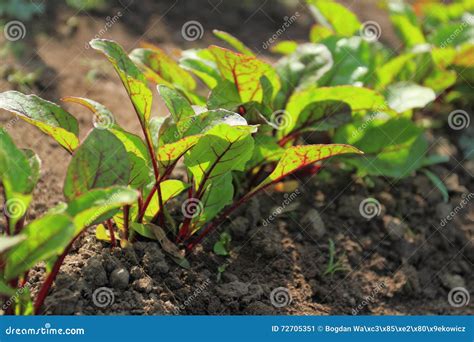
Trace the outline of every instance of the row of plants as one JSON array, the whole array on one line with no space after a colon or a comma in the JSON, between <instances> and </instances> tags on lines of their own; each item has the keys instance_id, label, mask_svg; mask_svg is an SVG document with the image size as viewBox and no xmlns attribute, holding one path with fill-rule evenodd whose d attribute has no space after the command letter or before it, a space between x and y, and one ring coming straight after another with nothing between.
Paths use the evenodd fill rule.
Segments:
<instances>
[{"instance_id":1,"label":"row of plants","mask_svg":"<svg viewBox=\"0 0 474 342\"><path fill-rule=\"evenodd\" d=\"M0 108L10 111L50 136L71 155L63 188L65 202L59 204L31 222L27 222L27 213L34 189L39 179L41 162L33 151L19 149L4 129L0 135L0 177L4 193L6 226L0 241L1 267L0 292L12 303L5 308L9 314L38 314L69 249L88 227L96 226L96 237L115 246L125 247L139 238L156 240L170 257L184 267L190 267L184 256L222 224L231 213L263 190L293 175L306 176L314 174L321 168L323 160L334 156L344 168L355 167L359 174L402 178L423 167L444 160L436 156L427 156L427 143L421 126L413 120L413 109L424 107L438 97L448 102L461 98L452 94L462 92L463 80L457 79L459 62L472 63L472 59L462 57L469 49L462 43L447 47L437 47L433 41L413 41L412 33L401 33L406 48L398 55L377 41L368 39L355 15L335 2L311 0L308 4L320 23L312 28L309 43L281 42L273 49L285 55L273 66L263 61L239 40L226 32L215 31L215 35L229 45L231 49L216 46L183 51L181 59L177 62L156 46L146 44L128 54L116 42L96 38L89 43L111 62L131 100L141 128L141 135L134 134L121 127L107 108L94 100L70 96L62 100L86 107L94 116L95 126L81 142L76 118L58 105L35 96L9 91L0 94ZM414 13L406 4L391 8L391 18L397 28L407 30L406 20L424 37L424 29L416 24ZM28 271L40 262L45 262L47 275L34 299L28 290ZM166 116L151 116L153 95L150 83L155 85L169 112ZM177 178L173 172L179 163L186 169L186 179ZM180 199L183 209L177 212L168 203L173 199ZM199 83L209 89L202 93ZM462 14L448 19L460 20Z\"/></svg>"}]
</instances>

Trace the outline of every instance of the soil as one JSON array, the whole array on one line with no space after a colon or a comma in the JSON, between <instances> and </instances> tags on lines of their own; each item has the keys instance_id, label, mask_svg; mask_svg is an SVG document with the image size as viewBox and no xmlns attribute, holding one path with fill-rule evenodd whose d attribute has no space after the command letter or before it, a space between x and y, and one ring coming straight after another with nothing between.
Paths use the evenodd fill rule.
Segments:
<instances>
[{"instance_id":1,"label":"soil","mask_svg":"<svg viewBox=\"0 0 474 342\"><path fill-rule=\"evenodd\" d=\"M141 241L126 249L113 248L95 239L94 229L90 229L73 246L45 303L44 313L60 315L142 314L288 314L292 315L365 314L474 314L474 302L458 308L449 305L448 292L456 286L474 290L474 212L471 197L474 190L474 162L464 159L456 136L446 126L428 132L431 152L450 156L450 162L429 168L446 182L449 190L449 201L444 203L441 195L424 174L420 173L397 182L382 177L362 179L331 164L316 177L298 179L298 189L286 194L269 190L246 205L188 257L192 269L183 269L166 256L155 242ZM54 102L67 95L88 97L107 105L122 126L138 133L138 124L127 96L113 70L103 58L84 45L104 27L107 18L123 8L118 5L106 13L76 13L60 5L48 7L49 22L29 25L25 44L34 48L18 61L6 61L25 70L44 69L43 75L32 91ZM293 14L295 9L283 9L272 2L261 1L262 7L242 7L236 12L226 10L230 3L224 2L215 16L208 16L212 9L194 2L172 5L176 2L123 1L130 5L121 19L101 37L117 39L128 50L144 40L158 43L173 55L178 48L201 46L214 42L209 28L218 28L232 32L255 50L274 33L285 15ZM42 179L34 194L34 200L28 219L32 220L63 199L61 187L70 156L42 133L2 111L0 121L20 146L34 149L43 161ZM196 42L184 42L179 32L183 22L191 19L200 20L205 28L204 38ZM288 31L284 39L305 39L311 20L306 10L297 8L303 15ZM212 252L213 244L224 229L232 235L229 257L219 256ZM82 137L93 126L90 114L75 105L63 104L79 119ZM375 198L380 204L380 213L369 220L359 210L360 203L367 198ZM369 1L362 4L361 19L380 18L380 11ZM35 294L39 282L44 278L44 267L38 266L29 275ZM330 239L335 243L336 272L327 272L330 255ZM466 199L467 203L446 226L441 220ZM384 27L384 39L396 46L392 33ZM154 112L166 114L158 98L154 105ZM11 85L0 79L0 91L11 89ZM264 57L271 61L273 57L262 51Z\"/></svg>"}]
</instances>

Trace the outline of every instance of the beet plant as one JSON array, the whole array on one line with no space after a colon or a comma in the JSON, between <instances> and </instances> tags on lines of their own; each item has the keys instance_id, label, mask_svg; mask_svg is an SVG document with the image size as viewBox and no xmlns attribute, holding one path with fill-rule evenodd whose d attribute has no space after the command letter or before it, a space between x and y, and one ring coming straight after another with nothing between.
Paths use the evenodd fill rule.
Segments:
<instances>
[{"instance_id":1,"label":"beet plant","mask_svg":"<svg viewBox=\"0 0 474 342\"><path fill-rule=\"evenodd\" d=\"M33 152L18 150L5 131L1 134L0 157L0 177L4 191L6 226L3 230L1 257L1 293L14 299L7 312L22 314L39 313L50 288L71 246L88 227L95 226L97 238L125 247L139 236L157 241L168 255L182 266L187 266L184 250L190 251L225 220L234 210L264 189L307 166L337 155L362 153L357 148L343 144L322 144L284 147L277 157L271 157L276 163L274 169L260 182L246 192L233 182L237 173L245 173L255 161L255 155L269 156L266 151L256 149L257 125L251 125L240 113L223 108L192 107L190 100L199 103L200 97L193 94L193 81L184 70L158 78L157 69L153 70L140 63L140 68L131 60L139 55L135 50L130 58L116 42L95 38L90 45L105 55L115 68L129 96L142 131L141 137L123 129L104 105L86 98L66 97L64 101L84 106L93 113L95 126L82 142L78 137L79 131L77 120L60 106L35 96L9 91L0 94L0 107L17 115L57 141L71 156L63 188L65 203L60 203L41 216L30 221L26 212L39 176L39 159ZM40 262L45 262L47 275L34 301L27 290L21 297L16 295L28 282L28 271ZM152 92L147 83L147 78L159 82L158 90L170 113L165 117L151 117ZM167 202L179 195L183 199L179 219L168 211ZM186 168L187 180L172 179L173 171L181 161ZM20 209L15 208L14 215L8 210L17 202ZM168 61L172 67L179 68L175 62Z\"/></svg>"},{"instance_id":2,"label":"beet plant","mask_svg":"<svg viewBox=\"0 0 474 342\"><path fill-rule=\"evenodd\" d=\"M364 157L345 159L347 163L356 167L360 175L381 175L396 178L402 178L438 159L426 156L428 144L424 135L424 129L413 120L414 109L426 107L452 85L453 72L443 65L442 50L414 39L420 32L401 32L412 41L405 41L407 51L398 55L378 41L381 28L369 22L363 23L350 11L334 1L320 0L308 0L308 6L319 23L311 28L310 42L301 44L293 41L282 41L271 47L274 51L285 55L273 66L263 61L234 36L221 31L214 31L215 35L227 43L232 49L215 46L184 51L180 63L183 68L195 74L210 90L206 103L209 109L221 108L240 113L251 124L259 124L260 128L255 137L256 149L249 165L254 167L251 172L258 180L267 164L272 169L286 147L301 145L313 141L344 143L357 147L366 153ZM400 24L398 28L412 27Z\"/></svg>"}]
</instances>

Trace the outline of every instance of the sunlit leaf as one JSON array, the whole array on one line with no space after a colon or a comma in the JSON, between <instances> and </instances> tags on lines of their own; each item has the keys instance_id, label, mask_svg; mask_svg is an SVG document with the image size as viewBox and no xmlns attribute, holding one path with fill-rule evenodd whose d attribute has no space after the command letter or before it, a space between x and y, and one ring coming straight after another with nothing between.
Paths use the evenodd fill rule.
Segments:
<instances>
[{"instance_id":1,"label":"sunlit leaf","mask_svg":"<svg viewBox=\"0 0 474 342\"><path fill-rule=\"evenodd\" d=\"M127 185L129 181L130 173L131 168L126 149L120 140L112 133L106 130L94 129L89 134L86 139L76 151L69 165L64 186L64 193L66 198L70 200L92 189L102 187L108 187L114 185Z\"/></svg>"},{"instance_id":2,"label":"sunlit leaf","mask_svg":"<svg viewBox=\"0 0 474 342\"><path fill-rule=\"evenodd\" d=\"M53 138L63 147L70 152L74 151L79 144L79 140L77 136L79 131L77 120L70 114L54 103L44 100L34 95L25 95L16 91L8 91L0 94L0 107L17 115L25 121L37 127L42 131Z\"/></svg>"},{"instance_id":3,"label":"sunlit leaf","mask_svg":"<svg viewBox=\"0 0 474 342\"><path fill-rule=\"evenodd\" d=\"M226 42L238 52L249 56L254 56L253 52L243 43L238 39L232 35L226 32L218 30L213 30L214 35L218 38Z\"/></svg>"},{"instance_id":4,"label":"sunlit leaf","mask_svg":"<svg viewBox=\"0 0 474 342\"><path fill-rule=\"evenodd\" d=\"M389 106L399 113L401 113L414 108L424 108L428 104L436 99L436 94L432 89L420 86L414 83L404 82L393 84L387 88L387 99Z\"/></svg>"},{"instance_id":5,"label":"sunlit leaf","mask_svg":"<svg viewBox=\"0 0 474 342\"><path fill-rule=\"evenodd\" d=\"M275 90L279 88L279 79L276 73L272 67L255 57L241 54L212 45L209 49L215 57L218 68L223 78L228 80L234 83L243 102L258 101L262 100L262 90L260 80L261 76L266 76L272 84Z\"/></svg>"},{"instance_id":6,"label":"sunlit leaf","mask_svg":"<svg viewBox=\"0 0 474 342\"><path fill-rule=\"evenodd\" d=\"M142 126L146 128L150 115L152 100L152 94L150 89L148 88L146 78L136 65L132 62L120 45L113 41L102 39L93 39L90 43L91 47L101 52L107 57L114 67L118 74L133 104Z\"/></svg>"},{"instance_id":7,"label":"sunlit leaf","mask_svg":"<svg viewBox=\"0 0 474 342\"><path fill-rule=\"evenodd\" d=\"M244 171L245 163L252 157L254 143L251 134L255 128L251 126L230 126L225 124L221 124L214 127L208 131L185 157L185 164L193 176L195 188L202 191L207 187L207 183L213 179L224 175L228 172L235 170Z\"/></svg>"},{"instance_id":8,"label":"sunlit leaf","mask_svg":"<svg viewBox=\"0 0 474 342\"><path fill-rule=\"evenodd\" d=\"M173 118L175 122L177 122L188 117L194 116L195 114L189 102L175 90L172 89L164 85L158 85L157 88L160 95L164 101Z\"/></svg>"},{"instance_id":9,"label":"sunlit leaf","mask_svg":"<svg viewBox=\"0 0 474 342\"><path fill-rule=\"evenodd\" d=\"M332 0L307 0L307 2L310 6L311 11L320 24L333 29L338 35L347 36L352 36L360 29L361 23L353 13L342 5Z\"/></svg>"},{"instance_id":10,"label":"sunlit leaf","mask_svg":"<svg viewBox=\"0 0 474 342\"><path fill-rule=\"evenodd\" d=\"M353 123L348 124L338 129L335 138L335 142L342 143L348 143L364 151L365 155L360 158L351 158L348 162L356 166L361 174L380 175L397 178L405 177L422 165L427 148L427 144L426 140L423 136L423 129L416 126L409 119L401 118L393 118L389 120L385 118L380 118L375 117L370 117L365 120L358 120Z\"/></svg>"},{"instance_id":11,"label":"sunlit leaf","mask_svg":"<svg viewBox=\"0 0 474 342\"><path fill-rule=\"evenodd\" d=\"M158 84L164 84L171 85L190 90L194 90L196 86L196 83L190 74L185 70L179 66L179 64L158 47L150 44L145 44L145 48L139 48L134 50L130 53L130 57L133 61L138 62L148 67L164 81Z\"/></svg>"},{"instance_id":12,"label":"sunlit leaf","mask_svg":"<svg viewBox=\"0 0 474 342\"><path fill-rule=\"evenodd\" d=\"M114 216L118 209L126 205L130 205L136 202L138 198L138 191L124 187L117 186L113 187L100 189L93 189L69 202L65 212L72 218L75 226L75 233L77 234L85 228L104 221Z\"/></svg>"},{"instance_id":13,"label":"sunlit leaf","mask_svg":"<svg viewBox=\"0 0 474 342\"><path fill-rule=\"evenodd\" d=\"M171 199L175 197L188 188L190 186L183 181L171 179L173 180L166 180L160 183L160 187L161 191L163 205L167 203ZM159 207L158 191L156 191L153 196L148 207L147 208L145 213L145 217L153 218L154 215L161 210L160 205Z\"/></svg>"},{"instance_id":14,"label":"sunlit leaf","mask_svg":"<svg viewBox=\"0 0 474 342\"><path fill-rule=\"evenodd\" d=\"M71 219L65 215L58 214L56 215L47 215L34 221L23 228L22 232L27 238L17 245L8 252L6 260L7 260L4 275L5 279L10 280L22 274L39 262L48 260L61 254L74 236L74 225Z\"/></svg>"},{"instance_id":15,"label":"sunlit leaf","mask_svg":"<svg viewBox=\"0 0 474 342\"><path fill-rule=\"evenodd\" d=\"M342 144L322 144L318 145L313 145L297 146L291 147L286 150L273 171L269 176L256 187L252 189L250 193L253 193L270 184L277 182L285 177L306 166L333 156L352 153L355 154L361 154L362 152L353 146Z\"/></svg>"}]
</instances>

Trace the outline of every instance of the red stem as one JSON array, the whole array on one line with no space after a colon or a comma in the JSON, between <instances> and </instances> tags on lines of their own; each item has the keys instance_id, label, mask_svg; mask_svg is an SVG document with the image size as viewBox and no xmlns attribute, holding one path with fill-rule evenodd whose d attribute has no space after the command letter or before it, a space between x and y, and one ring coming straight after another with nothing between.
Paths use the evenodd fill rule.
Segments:
<instances>
[{"instance_id":1,"label":"red stem","mask_svg":"<svg viewBox=\"0 0 474 342\"><path fill-rule=\"evenodd\" d=\"M126 205L123 207L124 217L124 240L128 240L129 236L129 217L130 205Z\"/></svg>"},{"instance_id":2,"label":"red stem","mask_svg":"<svg viewBox=\"0 0 474 342\"><path fill-rule=\"evenodd\" d=\"M37 315L41 313L41 309L43 305L45 299L49 292L53 282L58 274L60 268L63 263L66 256L68 254L74 243L85 230L85 229L75 237L69 244L64 251L55 262L53 267L51 271L48 275L46 279L43 283L37 296L36 300L34 304L34 314Z\"/></svg>"},{"instance_id":3,"label":"red stem","mask_svg":"<svg viewBox=\"0 0 474 342\"><path fill-rule=\"evenodd\" d=\"M233 204L214 220L197 236L195 240L187 244L186 249L189 252L207 236L210 232L216 228L222 223L224 222L227 217L244 203L257 194L269 186L276 182L272 182L267 184L256 190L250 192L245 195L237 201L233 203Z\"/></svg>"},{"instance_id":4,"label":"red stem","mask_svg":"<svg viewBox=\"0 0 474 342\"><path fill-rule=\"evenodd\" d=\"M106 222L108 227L109 233L110 234L111 242L112 247L116 247L116 240L114 231L113 226L111 219L108 219Z\"/></svg>"}]
</instances>

